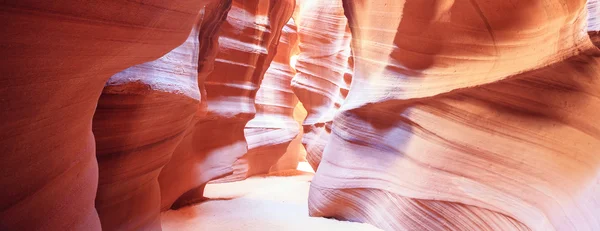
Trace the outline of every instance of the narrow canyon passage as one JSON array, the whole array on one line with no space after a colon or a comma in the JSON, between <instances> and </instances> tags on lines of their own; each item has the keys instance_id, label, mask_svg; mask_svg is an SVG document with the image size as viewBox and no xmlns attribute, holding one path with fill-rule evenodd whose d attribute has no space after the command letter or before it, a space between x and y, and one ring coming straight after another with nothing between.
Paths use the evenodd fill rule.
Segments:
<instances>
[{"instance_id":1,"label":"narrow canyon passage","mask_svg":"<svg viewBox=\"0 0 600 231\"><path fill-rule=\"evenodd\" d=\"M98 231L261 230L510 231L600 231L600 89L600 0L167 0L122 1L118 0L7 0L0 4L0 230Z\"/></svg>"}]
</instances>

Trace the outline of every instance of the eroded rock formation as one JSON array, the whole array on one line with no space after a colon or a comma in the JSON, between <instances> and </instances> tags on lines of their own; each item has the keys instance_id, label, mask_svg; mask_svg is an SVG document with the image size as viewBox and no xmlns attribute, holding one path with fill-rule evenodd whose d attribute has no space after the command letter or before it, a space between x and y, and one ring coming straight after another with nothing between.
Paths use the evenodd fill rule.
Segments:
<instances>
[{"instance_id":1,"label":"eroded rock formation","mask_svg":"<svg viewBox=\"0 0 600 231\"><path fill-rule=\"evenodd\" d=\"M159 176L162 198L162 209L177 208L202 199L202 192L205 184L211 180L232 174L234 164L247 150L247 144L244 135L244 128L247 122L253 118L255 113L255 96L264 75L273 59L282 29L291 16L295 3L290 0L234 0L229 3L230 7L226 20L219 27L215 27L218 37L218 49L214 61L214 70L203 79L199 80L202 93L203 112L196 117L182 142L176 150L171 160L165 167Z\"/></svg>"},{"instance_id":2,"label":"eroded rock formation","mask_svg":"<svg viewBox=\"0 0 600 231\"><path fill-rule=\"evenodd\" d=\"M218 0L118 2L110 1L25 1L0 3L1 56L0 82L0 230L160 230L160 211L179 208L203 199L204 185L211 180L234 181L254 175L295 168L303 149L299 149L300 135L308 153L306 158L317 172L309 194L309 215L369 223L386 230L600 230L600 122L595 119L600 109L600 48L600 6L598 0L533 0L527 1L437 0L298 0L298 8L293 0Z\"/></svg>"},{"instance_id":3,"label":"eroded rock formation","mask_svg":"<svg viewBox=\"0 0 600 231\"><path fill-rule=\"evenodd\" d=\"M255 117L245 125L244 134L249 150L235 162L233 174L217 182L238 181L257 174L267 174L283 155L292 141L299 133L298 123L294 119L294 108L298 101L291 88L291 81L297 71L290 65L291 57L297 53L297 26L291 18L283 28L274 58L266 72L255 97Z\"/></svg>"},{"instance_id":4,"label":"eroded rock formation","mask_svg":"<svg viewBox=\"0 0 600 231\"><path fill-rule=\"evenodd\" d=\"M197 82L201 99L192 118L183 133L183 138L173 152L172 158L168 163L161 171L158 178L160 187L160 211L167 210L172 207L174 202L185 192L185 187L190 187L188 182L193 182L199 176L191 175L201 170L198 169L194 172L185 172L180 170L194 170L193 166L186 162L190 148L194 144L193 135L196 123L207 114L206 95L206 91L203 84L205 79L214 69L214 60L219 49L219 45L218 41L220 28L224 22L231 7L232 1L228 0L212 3L214 4L207 4L202 13L202 17L198 34L200 43L197 70Z\"/></svg>"},{"instance_id":5,"label":"eroded rock formation","mask_svg":"<svg viewBox=\"0 0 600 231\"><path fill-rule=\"evenodd\" d=\"M184 42L201 7L201 1L154 1L143 3L131 1L25 1L6 1L0 4L2 59L0 66L0 117L3 121L0 125L0 186L0 230L100 230L100 224L94 204L98 180L98 170L95 153L95 144L92 132L92 117L105 82L114 74L134 65L157 59Z\"/></svg>"},{"instance_id":6,"label":"eroded rock formation","mask_svg":"<svg viewBox=\"0 0 600 231\"><path fill-rule=\"evenodd\" d=\"M306 157L306 151L302 143L303 134L303 129L302 124L306 117L307 113L302 104L299 101L295 106L293 110L293 119L297 122L299 134L291 141L286 150L284 154L270 170L272 172L285 171L293 169L298 169L300 162L307 162Z\"/></svg>"},{"instance_id":7,"label":"eroded rock formation","mask_svg":"<svg viewBox=\"0 0 600 231\"><path fill-rule=\"evenodd\" d=\"M335 118L331 137L311 186L309 205L311 215L371 223L386 230L600 230L600 188L598 170L600 166L600 122L591 119L600 109L600 51L592 45L586 33L585 1L538 0L534 1L369 1L344 0L344 6L352 29L355 69L352 86L343 106Z\"/></svg>"},{"instance_id":8,"label":"eroded rock formation","mask_svg":"<svg viewBox=\"0 0 600 231\"><path fill-rule=\"evenodd\" d=\"M129 68L111 77L103 91L98 103L93 122L93 130L96 141L96 152L99 170L99 179L96 200L96 209L99 215L103 230L160 230L160 190L158 182L158 175L163 166L168 163L174 150L179 143L198 108L200 97L198 86L199 29L201 25L199 20L185 43L157 60Z\"/></svg>"},{"instance_id":9,"label":"eroded rock formation","mask_svg":"<svg viewBox=\"0 0 600 231\"><path fill-rule=\"evenodd\" d=\"M297 59L296 67L297 73L292 82L293 91L302 103L308 114L303 124L304 133L302 142L306 148L308 161L316 171L323 151L329 139L333 117L344 100L351 81L351 75L349 67L350 45L350 35L341 0L301 0L295 16L298 24L299 46L300 52Z\"/></svg>"},{"instance_id":10,"label":"eroded rock formation","mask_svg":"<svg viewBox=\"0 0 600 231\"><path fill-rule=\"evenodd\" d=\"M593 42L598 46L600 46L600 1L596 0L588 0L588 6L587 4L588 12L588 32Z\"/></svg>"}]
</instances>

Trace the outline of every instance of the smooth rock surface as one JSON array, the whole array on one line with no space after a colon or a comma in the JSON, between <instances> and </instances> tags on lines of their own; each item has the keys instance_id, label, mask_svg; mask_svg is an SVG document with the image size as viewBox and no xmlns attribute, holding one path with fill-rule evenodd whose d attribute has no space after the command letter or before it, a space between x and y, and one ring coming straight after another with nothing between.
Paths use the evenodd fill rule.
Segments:
<instances>
[{"instance_id":1,"label":"smooth rock surface","mask_svg":"<svg viewBox=\"0 0 600 231\"><path fill-rule=\"evenodd\" d=\"M353 34L353 52L355 59L355 70L352 86L339 114L335 117L331 137L311 186L308 209L312 215L369 223L385 230L600 230L599 180L600 158L596 151L600 146L600 122L591 119L600 109L600 51L590 42L586 32L585 1L389 1L349 1L344 1ZM566 7L543 8L547 5L561 5Z\"/></svg>"},{"instance_id":2,"label":"smooth rock surface","mask_svg":"<svg viewBox=\"0 0 600 231\"><path fill-rule=\"evenodd\" d=\"M199 45L197 77L197 82L201 100L196 109L195 113L183 132L183 137L181 141L174 150L170 160L161 171L158 178L160 189L160 210L163 211L170 209L179 197L181 197L198 178L202 181L209 181L202 177L203 170L211 169L202 165L206 162L201 158L196 162L190 162L196 158L190 151L197 145L206 145L206 143L196 143L194 139L195 138L196 124L207 114L206 91L204 84L206 78L214 69L214 61L219 49L219 31L226 18L232 4L232 0L226 0L207 4L203 11L198 35L199 41ZM175 207L183 206L178 204ZM198 163L200 166L193 165Z\"/></svg>"},{"instance_id":3,"label":"smooth rock surface","mask_svg":"<svg viewBox=\"0 0 600 231\"><path fill-rule=\"evenodd\" d=\"M291 81L296 73L295 69L290 65L291 58L298 50L296 25L291 17L282 30L280 40L273 60L265 74L255 97L255 104L256 112L255 117L245 125L244 134L248 147L248 152L238 159L233 166L234 170L233 174L225 178L218 180L218 182L226 182L242 180L253 175L267 174L270 170L286 152L291 142L299 133L298 123L294 119L294 108L298 101L291 88ZM295 165L289 169L297 169Z\"/></svg>"},{"instance_id":4,"label":"smooth rock surface","mask_svg":"<svg viewBox=\"0 0 600 231\"><path fill-rule=\"evenodd\" d=\"M202 199L203 188L208 181L232 174L234 164L247 150L247 144L244 135L244 128L247 122L253 118L255 113L255 96L265 73L274 57L282 28L291 16L295 2L288 0L232 0L226 18L220 27L214 27L218 41L218 49L212 51L215 57L211 72L204 76L199 73L202 97L201 111L205 113L196 117L182 142L176 150L171 161L165 167L159 177L161 188L163 210L171 208L176 209Z\"/></svg>"},{"instance_id":5,"label":"smooth rock surface","mask_svg":"<svg viewBox=\"0 0 600 231\"><path fill-rule=\"evenodd\" d=\"M587 9L588 7L588 33L596 46L600 47L600 1L596 0L588 0Z\"/></svg>"},{"instance_id":6,"label":"smooth rock surface","mask_svg":"<svg viewBox=\"0 0 600 231\"><path fill-rule=\"evenodd\" d=\"M588 31L600 31L600 1L596 0L588 0L587 6L588 12Z\"/></svg>"},{"instance_id":7,"label":"smooth rock surface","mask_svg":"<svg viewBox=\"0 0 600 231\"><path fill-rule=\"evenodd\" d=\"M291 141L286 150L283 156L279 159L275 165L271 167L270 171L276 172L291 169L299 169L301 162L308 164L306 158L306 150L302 144L303 132L302 123L305 119L307 115L306 111L299 101L294 108L293 113L293 118L297 123L299 132L297 136ZM312 172L315 171L308 165Z\"/></svg>"},{"instance_id":8,"label":"smooth rock surface","mask_svg":"<svg viewBox=\"0 0 600 231\"><path fill-rule=\"evenodd\" d=\"M308 163L316 170L320 161L323 150L329 139L333 117L345 99L352 78L349 60L350 54L350 33L341 0L301 0L294 16L298 24L299 47L300 51L298 55L296 66L297 73L292 82L293 91L302 103L308 114L303 124L304 133L302 142L306 149Z\"/></svg>"},{"instance_id":9,"label":"smooth rock surface","mask_svg":"<svg viewBox=\"0 0 600 231\"><path fill-rule=\"evenodd\" d=\"M174 150L181 140L198 108L200 97L198 82L199 28L202 24L198 21L184 44L176 48L157 60L131 67L111 77L108 81L99 100L93 122L93 130L96 140L96 152L99 170L99 181L95 204L104 230L160 230L160 190L158 182L158 175L163 166L168 163Z\"/></svg>"},{"instance_id":10,"label":"smooth rock surface","mask_svg":"<svg viewBox=\"0 0 600 231\"><path fill-rule=\"evenodd\" d=\"M100 223L94 204L98 180L98 170L95 153L95 144L92 132L92 119L98 99L107 80L116 73L132 66L157 59L184 42L202 5L200 1L147 1L143 3L134 1L68 1L64 0L50 1L17 0L0 2L1 36L0 40L2 61L0 65L0 119L0 154L0 230L100 230Z\"/></svg>"}]
</instances>

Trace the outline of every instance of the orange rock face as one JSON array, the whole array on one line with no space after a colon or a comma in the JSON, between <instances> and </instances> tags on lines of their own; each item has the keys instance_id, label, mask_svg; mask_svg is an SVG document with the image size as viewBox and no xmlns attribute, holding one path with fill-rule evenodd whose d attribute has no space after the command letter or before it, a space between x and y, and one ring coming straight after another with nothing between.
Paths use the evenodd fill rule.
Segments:
<instances>
[{"instance_id":1,"label":"orange rock face","mask_svg":"<svg viewBox=\"0 0 600 231\"><path fill-rule=\"evenodd\" d=\"M304 133L302 142L306 148L308 161L315 171L319 164L323 150L329 139L333 117L344 100L352 78L348 59L350 55L350 35L341 0L301 0L295 16L298 24L299 45L300 51L296 65L297 73L292 82L292 89L302 103L308 114L303 124Z\"/></svg>"},{"instance_id":2,"label":"orange rock face","mask_svg":"<svg viewBox=\"0 0 600 231\"><path fill-rule=\"evenodd\" d=\"M183 136L198 108L200 97L198 83L199 27L202 25L198 22L186 42L159 59L129 68L111 77L100 98L93 120L93 131L95 136L99 174L98 191L96 197L96 206L103 230L160 230L160 190L158 182L158 175L163 166L170 160L171 155Z\"/></svg>"},{"instance_id":3,"label":"orange rock face","mask_svg":"<svg viewBox=\"0 0 600 231\"><path fill-rule=\"evenodd\" d=\"M293 119L297 122L298 128L299 133L289 144L285 152L277 162L270 170L272 172L284 171L294 169L298 169L299 165L299 162L306 162L306 151L302 143L303 134L303 130L302 123L308 114L300 102L298 102L293 109Z\"/></svg>"},{"instance_id":4,"label":"orange rock face","mask_svg":"<svg viewBox=\"0 0 600 231\"><path fill-rule=\"evenodd\" d=\"M530 230L541 231L600 230L600 120L596 119L600 108L600 0L243 0L45 1L20 0L0 3L0 56L0 211L0 230L161 230L161 211L176 209L204 199L204 186L209 182L227 182L279 171L278 175L297 174L298 161L305 157L316 171L310 186L308 209L310 215L371 224L385 230ZM295 197L292 211L306 210ZM269 195L286 192L273 185ZM259 209L256 195L246 197ZM309 187L308 178L299 182L305 190ZM224 216L222 222L236 222ZM285 213L270 218L283 218Z\"/></svg>"},{"instance_id":5,"label":"orange rock face","mask_svg":"<svg viewBox=\"0 0 600 231\"><path fill-rule=\"evenodd\" d=\"M205 116L207 112L206 105L206 91L203 84L205 79L214 69L214 60L217 54L219 48L218 37L218 31L224 22L231 7L231 1L220 1L212 4L208 4L203 11L198 35L200 43L198 59L197 81L201 99L193 116L187 127L183 133L184 137L174 151L171 160L161 171L158 178L160 187L160 210L165 211L172 207L175 202L185 191L185 187L190 187L191 182L195 181L197 177L181 170L194 170L186 158L190 158L188 152L194 143L193 134L195 130L195 126L199 119ZM195 173L201 170L197 169Z\"/></svg>"},{"instance_id":6,"label":"orange rock face","mask_svg":"<svg viewBox=\"0 0 600 231\"><path fill-rule=\"evenodd\" d=\"M244 135L244 128L247 122L253 118L255 113L255 97L261 81L274 56L282 28L291 16L294 6L294 1L266 0L247 1L235 0L230 3L230 8L226 19L218 29L218 50L214 62L214 69L204 80L200 80L204 113L197 116L183 141L176 150L171 161L165 167L159 177L163 209L177 208L201 199L204 186L210 180L232 174L234 164L247 150L247 144Z\"/></svg>"},{"instance_id":7,"label":"orange rock face","mask_svg":"<svg viewBox=\"0 0 600 231\"><path fill-rule=\"evenodd\" d=\"M244 130L244 135L249 151L235 162L233 174L219 181L221 182L242 180L253 175L267 174L283 155L292 141L299 133L298 123L294 119L294 108L298 101L291 88L290 83L296 72L290 63L291 57L297 53L297 28L294 20L290 19L282 30L280 40L274 58L265 74L255 97L255 104L256 112L255 117L246 124Z\"/></svg>"},{"instance_id":8,"label":"orange rock face","mask_svg":"<svg viewBox=\"0 0 600 231\"><path fill-rule=\"evenodd\" d=\"M98 180L98 167L96 162L94 137L92 133L92 118L99 98L105 83L112 75L131 66L156 59L182 43L189 34L194 20L202 6L199 1L150 1L143 4L135 1L35 1L25 0L0 3L2 58L0 84L0 132L0 186L0 230L100 230L100 223L94 204Z\"/></svg>"},{"instance_id":9,"label":"orange rock face","mask_svg":"<svg viewBox=\"0 0 600 231\"><path fill-rule=\"evenodd\" d=\"M586 33L586 1L360 1L346 0L344 4L353 35L352 45L355 64L352 86L345 102L334 120L331 137L311 186L309 208L311 215L370 223L386 230L600 230L599 178L600 158L596 153L600 146L600 122L591 119L600 109L600 51L592 45ZM557 4L569 7L543 7Z\"/></svg>"}]
</instances>

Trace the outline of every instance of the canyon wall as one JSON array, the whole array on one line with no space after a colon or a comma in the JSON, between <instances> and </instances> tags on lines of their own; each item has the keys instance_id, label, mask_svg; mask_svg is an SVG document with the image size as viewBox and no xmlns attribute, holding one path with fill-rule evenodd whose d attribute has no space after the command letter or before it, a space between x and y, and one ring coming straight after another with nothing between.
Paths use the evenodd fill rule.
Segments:
<instances>
[{"instance_id":1,"label":"canyon wall","mask_svg":"<svg viewBox=\"0 0 600 231\"><path fill-rule=\"evenodd\" d=\"M189 182L195 180L197 176L181 171L182 169L189 170L196 166L185 164L191 154L188 154L194 142L195 124L207 114L206 90L203 84L206 78L214 69L214 61L219 49L219 32L221 27L225 21L232 4L232 0L226 0L207 5L204 10L198 37L200 41L197 72L197 81L201 99L193 116L187 127L183 133L183 138L173 152L172 158L168 163L161 171L158 178L160 187L160 210L164 211L171 208L176 199L184 193L185 187L189 187ZM202 169L197 169L195 173ZM181 164L182 168L177 167ZM178 184L181 180L182 184Z\"/></svg>"},{"instance_id":2,"label":"canyon wall","mask_svg":"<svg viewBox=\"0 0 600 231\"><path fill-rule=\"evenodd\" d=\"M344 100L352 78L349 64L350 50L350 35L347 22L341 0L301 0L294 16L298 24L299 50L296 66L297 73L292 82L292 89L308 113L303 123L304 132L302 142L306 149L308 161L316 171L323 151L329 139L333 117Z\"/></svg>"},{"instance_id":3,"label":"canyon wall","mask_svg":"<svg viewBox=\"0 0 600 231\"><path fill-rule=\"evenodd\" d=\"M598 46L600 46L600 1L596 0L588 0L588 6L587 4L588 12L588 32L593 42Z\"/></svg>"},{"instance_id":4,"label":"canyon wall","mask_svg":"<svg viewBox=\"0 0 600 231\"><path fill-rule=\"evenodd\" d=\"M157 60L129 68L111 77L104 88L94 115L93 130L96 141L96 152L99 170L99 183L95 202L103 230L160 230L160 190L157 178L161 169L170 159L175 148L179 143L198 108L200 97L198 86L199 28L202 23L198 20L186 42Z\"/></svg>"},{"instance_id":5,"label":"canyon wall","mask_svg":"<svg viewBox=\"0 0 600 231\"><path fill-rule=\"evenodd\" d=\"M202 200L205 183L242 180L250 176L295 168L304 151L298 148L300 138L306 149L306 159L316 171L308 202L310 215L369 223L386 230L600 230L600 121L594 119L600 108L600 50L592 44L600 44L600 3L596 0L481 1L473 0L298 0L298 7L294 0L219 0L119 2L109 1L25 1L0 3L2 58L0 84L0 186L0 230L160 230L160 212Z\"/></svg>"},{"instance_id":6,"label":"canyon wall","mask_svg":"<svg viewBox=\"0 0 600 231\"><path fill-rule=\"evenodd\" d=\"M234 174L214 182L225 182L241 180L254 175L267 174L283 155L292 141L299 133L298 123L294 119L294 108L298 101L291 89L291 81L296 72L290 63L291 57L297 53L297 28L294 21L291 17L282 30L280 39L273 59L265 74L255 97L255 117L245 125L244 134L248 147L248 151L236 161L233 167ZM290 17L291 13L285 16Z\"/></svg>"},{"instance_id":7,"label":"canyon wall","mask_svg":"<svg viewBox=\"0 0 600 231\"><path fill-rule=\"evenodd\" d=\"M292 118L296 121L298 128L298 135L291 140L284 154L279 159L276 164L271 167L270 172L277 172L293 170L297 170L299 166L300 162L307 162L306 157L306 151L302 143L303 135L304 135L303 130L302 124L306 117L307 113L302 104L299 102L293 107L293 113Z\"/></svg>"},{"instance_id":8,"label":"canyon wall","mask_svg":"<svg viewBox=\"0 0 600 231\"><path fill-rule=\"evenodd\" d=\"M255 115L255 97L264 75L273 60L282 29L291 16L295 3L290 0L232 0L225 20L221 26L213 28L217 31L218 47L214 61L210 68L214 71L205 76L199 75L199 80L202 96L201 112L193 119L192 123L180 145L176 149L171 160L163 169L158 178L161 187L162 209L177 208L203 199L202 195L205 184L211 180L233 174L234 163L247 152L247 144L244 135L244 127Z\"/></svg>"},{"instance_id":9,"label":"canyon wall","mask_svg":"<svg viewBox=\"0 0 600 231\"><path fill-rule=\"evenodd\" d=\"M92 118L105 83L114 74L134 65L155 60L184 42L204 1L154 1L142 3L129 1L37 1L26 0L0 2L2 56L4 61L0 64L0 117L3 121L0 125L0 186L0 230L100 230L100 223L94 204L98 180L98 169L95 152L95 143L92 131Z\"/></svg>"},{"instance_id":10,"label":"canyon wall","mask_svg":"<svg viewBox=\"0 0 600 231\"><path fill-rule=\"evenodd\" d=\"M311 186L309 208L311 215L370 223L386 230L600 230L600 188L598 171L600 167L600 122L593 119L600 109L600 51L591 44L586 32L586 1L537 0L533 1L366 1L344 0L344 8L351 27L355 70L351 89L340 111L334 119L331 137Z\"/></svg>"},{"instance_id":11,"label":"canyon wall","mask_svg":"<svg viewBox=\"0 0 600 231\"><path fill-rule=\"evenodd\" d=\"M593 31L597 32L600 31L600 1L596 0L588 0L587 6L588 10L588 31Z\"/></svg>"}]
</instances>

